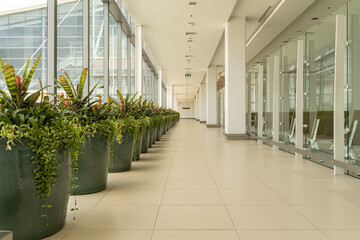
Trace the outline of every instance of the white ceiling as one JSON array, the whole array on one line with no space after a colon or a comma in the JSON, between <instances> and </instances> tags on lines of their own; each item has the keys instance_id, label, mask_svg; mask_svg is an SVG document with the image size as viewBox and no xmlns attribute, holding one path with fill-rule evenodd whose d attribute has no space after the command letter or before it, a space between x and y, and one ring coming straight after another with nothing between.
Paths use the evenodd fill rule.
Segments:
<instances>
[{"instance_id":1,"label":"white ceiling","mask_svg":"<svg viewBox=\"0 0 360 240\"><path fill-rule=\"evenodd\" d=\"M305 9L315 0L221 0L140 0L122 0L137 24L143 26L143 38L151 52L157 65L162 71L166 84L175 85L174 92L179 99L188 99L194 96L203 80L206 68L210 65L224 66L224 39L223 35L225 24L231 16L246 16L246 37L248 45L247 50L247 61L249 61L296 18ZM266 27L263 32L264 22L257 22L269 6L271 6L271 10L267 15L269 19L265 19ZM190 31L197 33L193 43L188 43L185 33ZM185 68L191 68L192 77L188 80L185 79ZM190 63L186 61L185 55L194 55ZM190 6L188 1L197 1L197 6ZM188 22L195 22L195 27L189 27ZM265 32L269 35L258 34ZM191 46L191 51L186 50ZM273 21L266 22L270 19Z\"/></svg>"}]
</instances>

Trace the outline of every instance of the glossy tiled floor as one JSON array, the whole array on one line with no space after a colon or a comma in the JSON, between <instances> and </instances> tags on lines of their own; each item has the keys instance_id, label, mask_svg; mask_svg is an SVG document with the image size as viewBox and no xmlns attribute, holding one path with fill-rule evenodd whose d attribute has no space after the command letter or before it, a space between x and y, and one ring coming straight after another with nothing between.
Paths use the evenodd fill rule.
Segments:
<instances>
[{"instance_id":1,"label":"glossy tiled floor","mask_svg":"<svg viewBox=\"0 0 360 240\"><path fill-rule=\"evenodd\" d=\"M208 129L194 120L182 120L165 135L147 154L143 154L140 161L134 163L132 171L125 173L109 174L108 190L95 194L77 197L80 209L74 222L70 212L65 229L48 239L85 240L111 240L115 239L134 240L272 240L360 240L360 180L345 176L333 176L332 170L305 160L297 160L291 155L251 141L225 141L221 129ZM74 203L71 199L69 208Z\"/></svg>"}]
</instances>

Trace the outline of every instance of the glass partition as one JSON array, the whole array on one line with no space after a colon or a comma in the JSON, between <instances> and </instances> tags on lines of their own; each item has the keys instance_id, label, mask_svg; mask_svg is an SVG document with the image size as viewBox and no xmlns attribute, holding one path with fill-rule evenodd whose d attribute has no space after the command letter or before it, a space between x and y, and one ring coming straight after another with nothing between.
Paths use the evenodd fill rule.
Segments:
<instances>
[{"instance_id":1,"label":"glass partition","mask_svg":"<svg viewBox=\"0 0 360 240\"><path fill-rule=\"evenodd\" d=\"M116 91L118 88L117 82L118 80L117 73L118 75L117 60L117 23L111 14L110 13L109 20L109 47L110 51L109 68L109 85L110 83L109 90L109 95L114 98L117 96Z\"/></svg>"},{"instance_id":2,"label":"glass partition","mask_svg":"<svg viewBox=\"0 0 360 240\"><path fill-rule=\"evenodd\" d=\"M104 50L104 13L103 2L100 0L91 0L90 3L90 88L94 87L98 82L100 82L99 86L103 86L104 82L104 70L103 66ZM98 89L95 93L96 95L100 94L103 95L103 89Z\"/></svg>"},{"instance_id":3,"label":"glass partition","mask_svg":"<svg viewBox=\"0 0 360 240\"><path fill-rule=\"evenodd\" d=\"M130 76L131 76L130 80L131 79L130 83L131 85L130 90L131 88L130 94L133 95L135 94L135 47L132 43L131 46L131 71Z\"/></svg>"},{"instance_id":4,"label":"glass partition","mask_svg":"<svg viewBox=\"0 0 360 240\"><path fill-rule=\"evenodd\" d=\"M360 1L350 1L348 7L348 41L351 43L348 48L347 57L345 63L347 64L345 93L345 109L347 109L346 128L345 130L346 134L345 156L349 163L360 166L360 94L358 94L360 90L360 70L359 66L360 62L360 34L359 36L360 28ZM349 172L349 173L358 177L358 173Z\"/></svg>"},{"instance_id":5,"label":"glass partition","mask_svg":"<svg viewBox=\"0 0 360 240\"><path fill-rule=\"evenodd\" d=\"M329 155L333 155L334 103L334 68L335 46L336 15L342 13L346 14L346 7L337 10L307 31L306 36L306 49L305 56L306 62L305 66L304 87L304 131L305 149Z\"/></svg>"},{"instance_id":6,"label":"glass partition","mask_svg":"<svg viewBox=\"0 0 360 240\"><path fill-rule=\"evenodd\" d=\"M126 34L122 31L122 89L120 90L122 94L126 94L130 92L130 90L128 78L128 57L131 57L129 56L128 55L128 38Z\"/></svg>"},{"instance_id":7,"label":"glass partition","mask_svg":"<svg viewBox=\"0 0 360 240\"><path fill-rule=\"evenodd\" d=\"M295 114L296 100L296 76L297 68L296 70L297 58L297 50L298 40L294 39L281 48L280 63L280 98L279 119L280 123L279 130L279 136L280 142L287 144L295 144L295 124L296 118Z\"/></svg>"},{"instance_id":8,"label":"glass partition","mask_svg":"<svg viewBox=\"0 0 360 240\"><path fill-rule=\"evenodd\" d=\"M35 5L29 7L29 10L25 11L20 9L20 7L23 3L23 1L13 0L8 5L4 5L13 13L6 15L0 15L0 56L4 62L10 62L14 67L16 74L20 75L24 72L25 65L29 57L31 58L31 62L33 63L40 53L42 57L34 76L34 79L29 87L29 92L36 91L40 88L38 81L35 80L41 78L43 86L47 86L47 6L46 2L40 6ZM0 89L6 89L6 85L0 74L1 79L0 84Z\"/></svg>"}]
</instances>

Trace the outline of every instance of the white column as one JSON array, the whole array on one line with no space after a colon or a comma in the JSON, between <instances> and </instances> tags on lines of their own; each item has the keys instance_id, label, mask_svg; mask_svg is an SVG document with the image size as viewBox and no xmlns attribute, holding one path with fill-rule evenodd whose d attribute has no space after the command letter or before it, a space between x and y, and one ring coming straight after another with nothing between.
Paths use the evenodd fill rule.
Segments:
<instances>
[{"instance_id":1,"label":"white column","mask_svg":"<svg viewBox=\"0 0 360 240\"><path fill-rule=\"evenodd\" d=\"M273 91L273 141L278 142L279 142L279 115L280 95L280 77L279 60L279 56L275 56L274 61L274 72ZM277 145L273 145L274 150L275 149L279 149Z\"/></svg>"},{"instance_id":2,"label":"white column","mask_svg":"<svg viewBox=\"0 0 360 240\"><path fill-rule=\"evenodd\" d=\"M258 81L258 120L257 118L258 124L257 122L258 128L258 135L259 137L263 137L263 122L264 124L263 117L263 85L264 81L263 72L263 68L262 64L259 68ZM258 143L262 143L262 141L258 139Z\"/></svg>"},{"instance_id":3,"label":"white column","mask_svg":"<svg viewBox=\"0 0 360 240\"><path fill-rule=\"evenodd\" d=\"M295 143L295 147L302 150L303 148L303 113L304 91L303 87L304 73L304 40L298 40L297 61L296 85L296 122ZM303 157L302 154L296 153L295 154L295 158L300 159Z\"/></svg>"},{"instance_id":4,"label":"white column","mask_svg":"<svg viewBox=\"0 0 360 240\"><path fill-rule=\"evenodd\" d=\"M200 123L206 123L206 84L204 83L203 82L200 86Z\"/></svg>"},{"instance_id":5,"label":"white column","mask_svg":"<svg viewBox=\"0 0 360 240\"><path fill-rule=\"evenodd\" d=\"M167 108L169 108L173 109L174 107L173 103L174 97L174 86L172 85L168 86L167 87Z\"/></svg>"},{"instance_id":6,"label":"white column","mask_svg":"<svg viewBox=\"0 0 360 240\"><path fill-rule=\"evenodd\" d=\"M48 0L47 3L47 29L48 33L47 46L47 65L48 81L48 85L50 85L51 86L47 88L47 92L56 94L55 82L53 78L57 78L57 0ZM55 98L51 95L49 95L49 99L52 100Z\"/></svg>"},{"instance_id":7,"label":"white column","mask_svg":"<svg viewBox=\"0 0 360 240\"><path fill-rule=\"evenodd\" d=\"M217 103L216 99L217 87L217 78L216 80L217 75L216 66L209 66L209 67L206 72L206 121L207 127L217 127Z\"/></svg>"},{"instance_id":8,"label":"white column","mask_svg":"<svg viewBox=\"0 0 360 240\"><path fill-rule=\"evenodd\" d=\"M196 99L195 97L196 101L196 114L195 119L198 120L199 120L200 105L199 96L199 90L196 94Z\"/></svg>"},{"instance_id":9,"label":"white column","mask_svg":"<svg viewBox=\"0 0 360 240\"><path fill-rule=\"evenodd\" d=\"M117 25L117 90L118 90L122 93L123 86L122 75L122 67L123 69L122 62L122 32L121 23L118 22ZM119 4L121 2L120 0Z\"/></svg>"},{"instance_id":10,"label":"white column","mask_svg":"<svg viewBox=\"0 0 360 240\"><path fill-rule=\"evenodd\" d=\"M104 74L104 95L103 99L106 103L108 101L109 93L109 3L107 2L105 3L104 4L104 56L103 60Z\"/></svg>"},{"instance_id":11,"label":"white column","mask_svg":"<svg viewBox=\"0 0 360 240\"><path fill-rule=\"evenodd\" d=\"M83 64L83 68L87 68L88 70L87 76L87 80L86 80L83 92L84 96L88 95L90 86L90 0L83 0Z\"/></svg>"},{"instance_id":12,"label":"white column","mask_svg":"<svg viewBox=\"0 0 360 240\"><path fill-rule=\"evenodd\" d=\"M346 19L344 15L340 14L336 16L336 24L335 47L335 60L334 83L334 160L344 162L344 111L344 81L345 71L344 67L345 51L346 45L345 47L346 36L345 38L346 23ZM344 174L345 170L337 166L334 166L334 174Z\"/></svg>"},{"instance_id":13,"label":"white column","mask_svg":"<svg viewBox=\"0 0 360 240\"><path fill-rule=\"evenodd\" d=\"M246 80L245 74L246 70L245 54L246 54L245 38L246 32L245 21L245 17L233 17L225 24L225 134L228 139L246 139L246 100L245 96Z\"/></svg>"},{"instance_id":14,"label":"white column","mask_svg":"<svg viewBox=\"0 0 360 240\"><path fill-rule=\"evenodd\" d=\"M158 81L157 80L158 86L157 85L158 90L158 105L161 106L162 106L162 101L163 97L166 98L164 97L166 96L162 96L162 69L159 70Z\"/></svg>"},{"instance_id":15,"label":"white column","mask_svg":"<svg viewBox=\"0 0 360 240\"><path fill-rule=\"evenodd\" d=\"M142 27L141 25L137 25L136 27L135 44L135 92L138 92L138 97L142 95L143 94L142 90L143 78L143 69L142 65L143 61L142 56Z\"/></svg>"},{"instance_id":16,"label":"white column","mask_svg":"<svg viewBox=\"0 0 360 240\"><path fill-rule=\"evenodd\" d=\"M127 93L131 94L132 93L131 84L132 86L131 80L132 76L131 61L132 61L131 56L131 37L129 36L127 36L127 74L128 72L127 79Z\"/></svg>"}]
</instances>

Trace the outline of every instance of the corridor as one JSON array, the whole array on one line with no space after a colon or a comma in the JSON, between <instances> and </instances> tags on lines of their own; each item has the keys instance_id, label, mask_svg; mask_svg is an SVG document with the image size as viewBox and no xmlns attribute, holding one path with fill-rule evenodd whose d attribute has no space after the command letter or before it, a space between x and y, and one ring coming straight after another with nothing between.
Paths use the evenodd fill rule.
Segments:
<instances>
[{"instance_id":1,"label":"corridor","mask_svg":"<svg viewBox=\"0 0 360 240\"><path fill-rule=\"evenodd\" d=\"M306 160L295 160L293 155L286 153L252 141L225 141L222 129L207 129L205 125L192 120L182 120L145 154L141 155L141 161L134 162L131 172L110 174L108 187L104 192L77 197L79 210L74 221L73 213L69 212L66 226L63 230L47 239L85 240L112 240L116 239L133 240L272 240L354 240L360 237L360 180L347 176L334 176L332 170ZM74 206L74 201L70 198L69 209Z\"/></svg>"}]
</instances>

